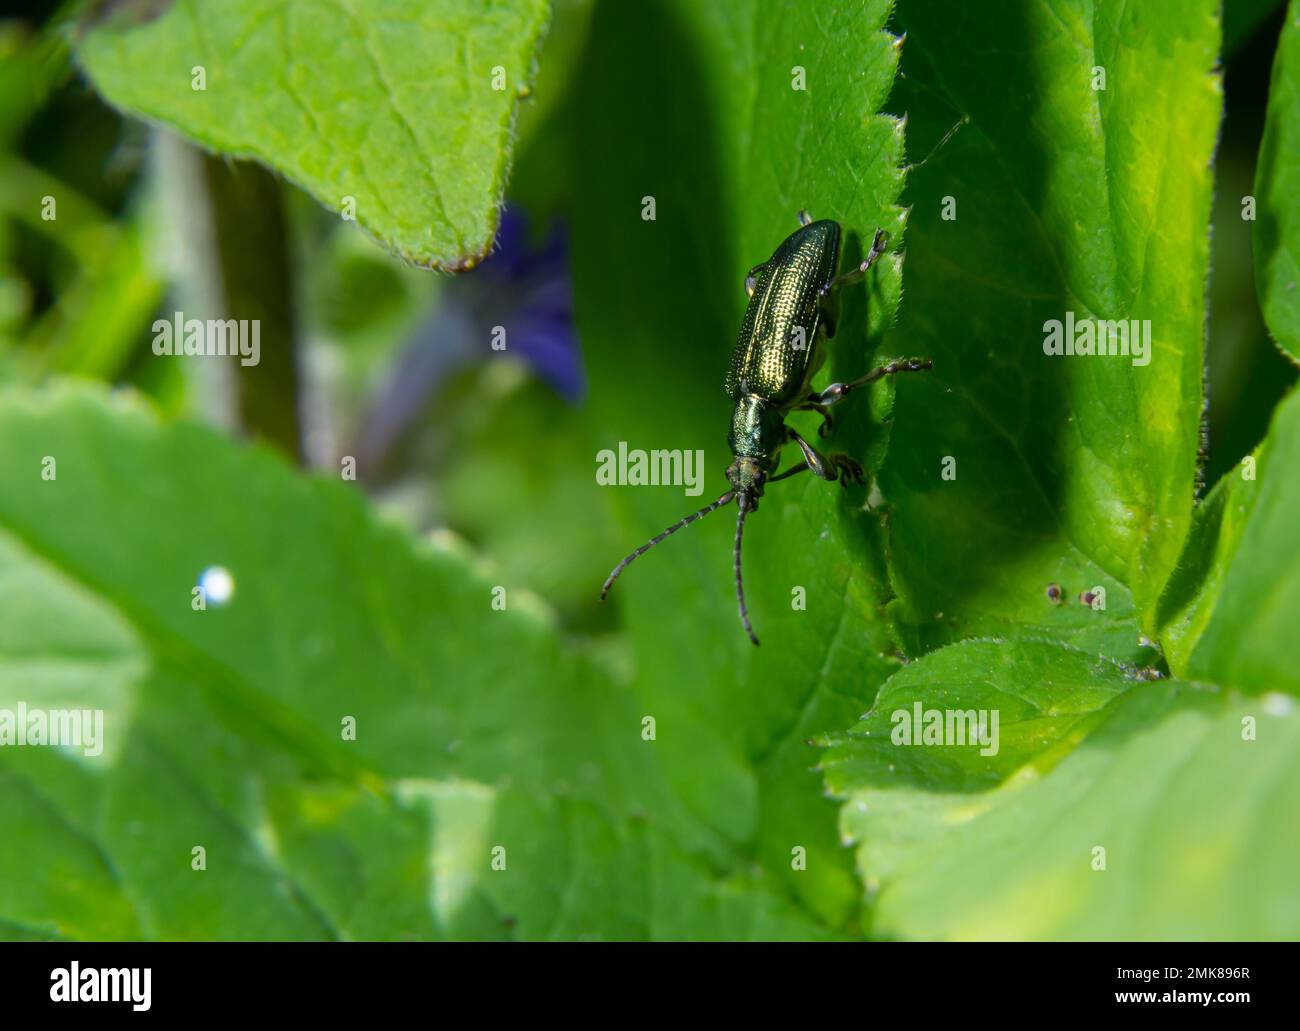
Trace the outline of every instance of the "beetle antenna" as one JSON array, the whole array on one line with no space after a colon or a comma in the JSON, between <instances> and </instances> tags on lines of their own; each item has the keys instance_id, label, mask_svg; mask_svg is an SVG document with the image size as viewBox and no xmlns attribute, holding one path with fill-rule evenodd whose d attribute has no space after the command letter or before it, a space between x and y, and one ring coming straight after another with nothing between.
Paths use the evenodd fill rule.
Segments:
<instances>
[{"instance_id":1,"label":"beetle antenna","mask_svg":"<svg viewBox=\"0 0 1300 1031\"><path fill-rule=\"evenodd\" d=\"M728 491L716 500L688 516L659 534L624 558L613 570L604 583L600 597L603 602L614 582L625 568L634 560L671 535L733 500L736 495L734 491Z\"/></svg>"},{"instance_id":2,"label":"beetle antenna","mask_svg":"<svg viewBox=\"0 0 1300 1031\"><path fill-rule=\"evenodd\" d=\"M970 123L971 119L969 114L964 114L931 149L929 153L919 162L907 166L906 171L911 172L927 164L949 141L962 127Z\"/></svg>"},{"instance_id":3,"label":"beetle antenna","mask_svg":"<svg viewBox=\"0 0 1300 1031\"><path fill-rule=\"evenodd\" d=\"M757 647L760 642L754 633L748 615L744 596L741 559L743 528L746 515L749 508L748 495L742 492L738 496L738 504L739 508L734 549L735 576L740 618L745 630L753 644Z\"/></svg>"}]
</instances>

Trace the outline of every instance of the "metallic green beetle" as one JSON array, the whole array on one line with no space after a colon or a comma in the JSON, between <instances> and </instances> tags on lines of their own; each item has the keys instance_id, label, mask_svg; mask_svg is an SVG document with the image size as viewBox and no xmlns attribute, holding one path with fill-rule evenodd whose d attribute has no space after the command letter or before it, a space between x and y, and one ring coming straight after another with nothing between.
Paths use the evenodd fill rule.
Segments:
<instances>
[{"instance_id":1,"label":"metallic green beetle","mask_svg":"<svg viewBox=\"0 0 1300 1031\"><path fill-rule=\"evenodd\" d=\"M631 562L675 532L735 499L739 508L734 549L735 577L740 618L752 644L759 645L747 615L741 571L741 544L746 513L756 510L765 486L809 468L823 480L864 483L863 467L847 454L821 454L784 420L792 410L814 410L823 415L819 433L825 437L833 426L829 408L851 392L892 373L932 368L930 360L911 359L887 364L850 383L835 383L821 392L811 390L811 382L826 357L822 341L835 335L837 289L860 281L888 246L888 234L877 229L870 251L858 267L837 276L842 227L834 220L813 221L806 211L799 212L801 227L785 239L766 262L752 268L745 281L749 300L725 385L735 405L728 442L734 458L726 473L731 489L713 502L670 527L624 558L605 580L600 597L604 600L617 577ZM776 475L781 447L791 440L802 450L803 463Z\"/></svg>"}]
</instances>

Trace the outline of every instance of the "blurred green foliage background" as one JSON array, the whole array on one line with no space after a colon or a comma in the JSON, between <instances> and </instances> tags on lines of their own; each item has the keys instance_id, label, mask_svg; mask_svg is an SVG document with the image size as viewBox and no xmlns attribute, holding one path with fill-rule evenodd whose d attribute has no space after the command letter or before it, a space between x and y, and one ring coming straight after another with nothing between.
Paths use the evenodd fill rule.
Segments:
<instances>
[{"instance_id":1,"label":"blurred green foliage background","mask_svg":"<svg viewBox=\"0 0 1300 1031\"><path fill-rule=\"evenodd\" d=\"M1071 867L1057 814L1097 821L1127 845L1152 812L1079 797L1105 779L1172 767L1191 736L1235 729L1241 697L1221 711L1168 685L1139 698L1133 671L1215 680L1159 654L1154 601L1109 562L1063 531L987 567L964 560L1034 511L1025 482L1070 483L1049 445L1029 445L1023 482L1010 472L999 499L954 511L915 470L987 429L960 408L1042 412L1061 384L983 362L1042 299L998 292L1037 260L1011 230L962 221L972 248L946 259L936 200L1040 186L1033 147L1045 130L1024 55L1067 45L1019 2L996 21L955 4L803 3L765 21L763 5L558 1L493 174L475 168L470 235L495 218L499 179L506 211L493 255L458 276L405 263L379 229L358 226L261 164L214 153L107 103L77 64L77 49L131 4L12 9L0 24L0 374L6 387L0 551L14 631L0 653L4 698L101 699L124 731L107 773L51 756L0 755L0 823L27 854L0 859L0 928L17 937L1033 937L1294 935L1300 927L1292 829L1273 836L1227 819L1208 843L1171 833L1149 847L1184 878L1128 870L1109 897ZM726 464L724 366L743 304L742 275L791 230L799 207L844 222L852 259L877 225L895 234L895 253L848 302L830 373L847 380L887 355L932 354L947 361L932 383L883 386L841 421L836 440L881 474L871 493L796 482L754 518L746 560L763 651L741 639L731 606L728 520L718 517L643 561L605 606L598 585L620 555L694 506L678 491L600 490L592 479L596 450L617 445L705 449L709 492ZM1258 448L1297 374L1264 327L1240 199L1253 192L1284 3L1229 0L1222 21L1223 114L1214 166L1201 493ZM846 734L888 678L970 706L1041 685L993 774L920 764L894 793L895 764ZM1166 58L1184 86L1210 73L1186 52L1220 32L1213 19L1110 25L1083 2L1071 5L1101 47L1129 38L1157 81ZM160 359L150 350L155 318L260 318L262 362ZM1205 804L1236 812L1238 788L1294 799L1292 719L1255 768L1207 754ZM200 626L189 602L194 576L212 561L234 570L235 601ZM1074 595L1101 577L1114 595L1108 614L1046 607L1041 590L1055 577ZM58 455L67 497L38 496L24 470L42 454ZM1223 840L1255 834L1272 859L1256 885ZM1003 797L999 784L1047 774L1087 737L1037 801ZM815 83L802 108L788 106L790 66L803 62ZM472 6L446 2L427 15L474 32ZM190 849L209 846L212 877L193 888ZM1197 920L1184 907L1208 891L1230 900ZM1019 642L992 657L983 643L936 650L975 635ZM1190 254L1151 259L1188 269L1182 285L1206 282ZM1021 833L1044 843L1005 879ZM968 838L935 845L975 813L986 817ZM1101 893L1090 912L1043 899ZM95 384L149 399L119 409ZM659 232L640 220L643 196L657 198ZM790 610L790 585L807 587L809 612ZM343 715L358 717L357 741L336 740ZM541 5L499 5L525 26ZM111 47L93 71L111 93ZM1062 275L1062 298L1098 284ZM1066 660L1039 648L1040 637L1072 648ZM496 324L510 331L505 352L489 347ZM490 605L504 584L509 615Z\"/></svg>"}]
</instances>

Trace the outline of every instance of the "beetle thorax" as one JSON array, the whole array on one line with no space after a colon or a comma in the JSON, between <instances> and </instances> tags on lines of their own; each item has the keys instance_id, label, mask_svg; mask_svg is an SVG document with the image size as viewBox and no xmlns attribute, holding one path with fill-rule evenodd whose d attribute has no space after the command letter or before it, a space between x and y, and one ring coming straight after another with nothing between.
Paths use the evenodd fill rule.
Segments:
<instances>
[{"instance_id":1,"label":"beetle thorax","mask_svg":"<svg viewBox=\"0 0 1300 1031\"><path fill-rule=\"evenodd\" d=\"M729 437L729 445L735 460L728 468L727 477L733 488L756 497L761 495L763 482L774 467L786 434L785 422L778 409L766 400L753 394L745 393L736 402Z\"/></svg>"},{"instance_id":2,"label":"beetle thorax","mask_svg":"<svg viewBox=\"0 0 1300 1031\"><path fill-rule=\"evenodd\" d=\"M743 393L737 400L733 413L729 436L729 446L734 457L755 459L765 468L770 468L786 438L787 432L781 412L766 399L751 393Z\"/></svg>"}]
</instances>

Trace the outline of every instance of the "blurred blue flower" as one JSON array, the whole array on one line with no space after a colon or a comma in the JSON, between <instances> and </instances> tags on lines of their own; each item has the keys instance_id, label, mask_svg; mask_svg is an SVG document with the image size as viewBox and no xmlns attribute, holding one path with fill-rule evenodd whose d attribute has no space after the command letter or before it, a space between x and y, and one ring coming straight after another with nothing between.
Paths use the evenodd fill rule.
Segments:
<instances>
[{"instance_id":1,"label":"blurred blue flower","mask_svg":"<svg viewBox=\"0 0 1300 1031\"><path fill-rule=\"evenodd\" d=\"M568 269L568 241L563 225L556 220L539 246L531 246L529 221L523 213L510 207L503 214L492 253L473 271L462 273L447 284L434 311L414 333L369 408L356 450L366 468L379 468L399 439L418 421L439 388L455 371L468 365L508 356L522 361L570 403L578 403L586 393L586 378L574 323L572 291ZM505 330L506 351L491 350L494 326Z\"/></svg>"},{"instance_id":2,"label":"blurred blue flower","mask_svg":"<svg viewBox=\"0 0 1300 1031\"><path fill-rule=\"evenodd\" d=\"M530 247L528 218L516 209L508 208L503 216L492 255L481 265L469 286L478 296L474 306L487 326L505 326L509 350L524 360L563 397L576 404L585 394L586 380L573 319L572 290L568 270L568 240L560 222L553 222L543 243L536 249Z\"/></svg>"}]
</instances>

